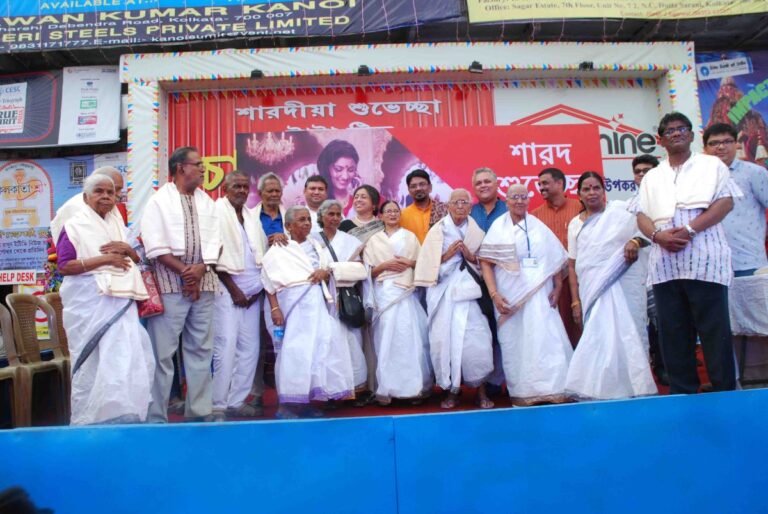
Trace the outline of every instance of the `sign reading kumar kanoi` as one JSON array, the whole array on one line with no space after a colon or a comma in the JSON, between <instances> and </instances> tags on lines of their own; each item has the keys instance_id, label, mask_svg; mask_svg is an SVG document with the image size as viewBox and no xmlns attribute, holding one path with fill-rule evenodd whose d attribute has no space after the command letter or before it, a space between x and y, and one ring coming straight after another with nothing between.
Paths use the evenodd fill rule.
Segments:
<instances>
[{"instance_id":1,"label":"sign reading kumar kanoi","mask_svg":"<svg viewBox=\"0 0 768 514\"><path fill-rule=\"evenodd\" d=\"M381 31L411 25L459 19L460 15L460 0L421 1L405 0L323 0L288 1L246 0L240 1L222 0L0 0L0 36L0 52L13 52L168 43L180 41L269 36L329 36Z\"/></svg>"}]
</instances>

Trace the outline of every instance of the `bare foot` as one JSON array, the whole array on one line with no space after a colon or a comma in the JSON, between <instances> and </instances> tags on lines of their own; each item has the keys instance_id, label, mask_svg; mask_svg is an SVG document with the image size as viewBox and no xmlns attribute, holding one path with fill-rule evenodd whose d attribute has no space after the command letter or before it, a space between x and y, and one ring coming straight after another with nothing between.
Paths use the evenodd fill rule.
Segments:
<instances>
[{"instance_id":1,"label":"bare foot","mask_svg":"<svg viewBox=\"0 0 768 514\"><path fill-rule=\"evenodd\" d=\"M486 392L484 383L478 389L478 393L476 402L477 406L483 409L490 409L495 406L494 402L489 399Z\"/></svg>"},{"instance_id":2,"label":"bare foot","mask_svg":"<svg viewBox=\"0 0 768 514\"><path fill-rule=\"evenodd\" d=\"M275 415L276 418L285 420L290 419L297 419L299 416L293 409L286 405L281 405L278 409Z\"/></svg>"}]
</instances>

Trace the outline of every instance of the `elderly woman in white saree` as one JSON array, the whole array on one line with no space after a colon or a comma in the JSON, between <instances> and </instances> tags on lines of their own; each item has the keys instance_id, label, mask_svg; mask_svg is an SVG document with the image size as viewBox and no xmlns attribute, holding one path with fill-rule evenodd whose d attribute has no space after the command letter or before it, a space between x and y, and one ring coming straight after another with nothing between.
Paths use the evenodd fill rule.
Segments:
<instances>
[{"instance_id":1,"label":"elderly woman in white saree","mask_svg":"<svg viewBox=\"0 0 768 514\"><path fill-rule=\"evenodd\" d=\"M404 398L417 399L429 394L433 384L429 355L426 313L414 295L413 271L419 252L419 243L415 235L399 226L400 209L396 202L388 201L382 207L382 217L386 229L370 237L364 251L364 263L371 268L372 287L367 287L365 300L373 309L373 341L377 359L376 376L377 382L376 397L380 403L387 404L394 398Z\"/></svg>"},{"instance_id":2,"label":"elderly woman in white saree","mask_svg":"<svg viewBox=\"0 0 768 514\"><path fill-rule=\"evenodd\" d=\"M148 299L148 295L136 264L139 258L127 242L126 230L121 218L113 209L116 200L114 183L109 176L92 175L84 182L84 195L87 206L65 222L58 241L60 271L65 277L60 290L63 304L63 324L67 334L72 362L71 425L107 423L133 423L145 421L151 398L151 388L155 364L149 336L139 322L135 301Z\"/></svg>"},{"instance_id":3,"label":"elderly woman in white saree","mask_svg":"<svg viewBox=\"0 0 768 514\"><path fill-rule=\"evenodd\" d=\"M610 205L606 208L603 178L594 172L587 172L580 177L578 184L579 195L586 208L586 218L576 238L574 276L569 277L573 298L579 298L574 304L574 316L578 319L583 312L584 329L571 362L566 383L567 392L580 399L616 399L657 394L658 390L651 374L647 349L634 320L627 297L645 295L644 270L634 264L638 253L626 251L625 246L638 232L636 217L619 205Z\"/></svg>"},{"instance_id":4,"label":"elderly woman in white saree","mask_svg":"<svg viewBox=\"0 0 768 514\"><path fill-rule=\"evenodd\" d=\"M348 273L356 271L359 275L360 279L356 281L341 283L335 279L335 287L348 287L356 285L361 280L367 277L367 272L361 260L362 243L359 239L337 229L342 220L342 204L337 200L333 199L324 201L318 209L317 218L321 231L311 236L321 242L328 261L332 262L331 266L338 266L343 265ZM355 388L356 392L366 391L368 374L365 355L363 353L363 336L361 327L351 327L340 321L340 329L349 346ZM338 317L338 303L336 313Z\"/></svg>"},{"instance_id":5,"label":"elderly woman in white saree","mask_svg":"<svg viewBox=\"0 0 768 514\"><path fill-rule=\"evenodd\" d=\"M477 261L476 255L485 234L469 215L471 196L466 189L455 189L451 194L448 204L449 213L430 229L424 241L416 264L414 285L426 288L428 315L430 356L437 384L447 393L440 407L447 409L458 407L462 381L467 387L478 388L476 403L481 408L487 409L495 406L486 394L484 381L493 370L492 336L488 322L484 316L477 301L482 296L479 273L475 268Z\"/></svg>"},{"instance_id":6,"label":"elderly woman in white saree","mask_svg":"<svg viewBox=\"0 0 768 514\"><path fill-rule=\"evenodd\" d=\"M282 340L278 337L273 338L277 355L276 366L276 387L280 404L277 414L277 418L288 419L302 416L321 417L323 412L308 406L310 401L338 400L352 397L354 388L352 366L348 345L340 323L333 312L333 299L327 284L331 277L331 268L320 243L309 237L312 225L309 210L303 206L293 206L286 211L285 220L291 239L286 246L273 245L263 257L262 278L269 298L272 326L285 327ZM341 281L345 277L335 277Z\"/></svg>"},{"instance_id":7,"label":"elderly woman in white saree","mask_svg":"<svg viewBox=\"0 0 768 514\"><path fill-rule=\"evenodd\" d=\"M521 406L564 401L566 376L572 353L572 348L557 308L562 282L562 271L566 263L566 253L560 242L550 229L535 217L527 213L529 198L527 188L520 184L511 186L507 193L508 214L497 219L491 226L478 252L484 277L494 303L498 325L498 336L508 391L513 405Z\"/></svg>"}]
</instances>

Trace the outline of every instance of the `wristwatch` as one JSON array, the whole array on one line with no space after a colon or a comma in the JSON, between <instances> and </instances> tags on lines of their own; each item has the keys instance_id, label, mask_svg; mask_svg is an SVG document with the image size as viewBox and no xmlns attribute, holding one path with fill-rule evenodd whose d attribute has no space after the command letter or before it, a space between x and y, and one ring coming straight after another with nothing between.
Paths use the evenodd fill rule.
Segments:
<instances>
[{"instance_id":1,"label":"wristwatch","mask_svg":"<svg viewBox=\"0 0 768 514\"><path fill-rule=\"evenodd\" d=\"M684 227L687 231L691 239L692 239L696 236L697 232L688 224L687 223Z\"/></svg>"}]
</instances>

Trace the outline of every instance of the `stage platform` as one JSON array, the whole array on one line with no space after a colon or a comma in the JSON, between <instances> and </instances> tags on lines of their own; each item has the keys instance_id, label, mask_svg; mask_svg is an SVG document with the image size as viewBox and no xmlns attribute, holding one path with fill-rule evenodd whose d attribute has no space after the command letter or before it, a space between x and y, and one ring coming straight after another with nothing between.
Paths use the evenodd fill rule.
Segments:
<instances>
[{"instance_id":1,"label":"stage platform","mask_svg":"<svg viewBox=\"0 0 768 514\"><path fill-rule=\"evenodd\" d=\"M292 421L270 421L73 428L40 428L0 431L0 490L14 484L26 488L37 505L61 514L108 513L478 513L755 513L768 511L765 493L768 488L768 389L686 396L666 396L631 400L451 413Z\"/></svg>"}]
</instances>

